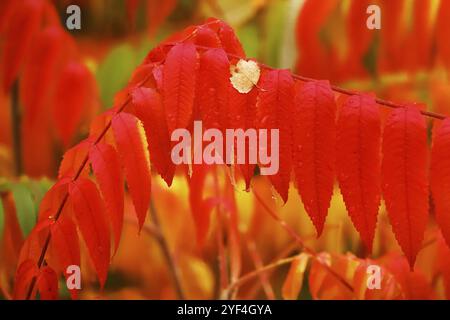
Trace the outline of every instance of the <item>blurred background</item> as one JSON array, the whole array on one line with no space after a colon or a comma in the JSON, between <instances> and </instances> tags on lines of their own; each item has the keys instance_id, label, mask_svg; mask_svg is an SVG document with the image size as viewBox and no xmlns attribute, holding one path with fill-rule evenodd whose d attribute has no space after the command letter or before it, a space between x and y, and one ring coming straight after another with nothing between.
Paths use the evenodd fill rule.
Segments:
<instances>
[{"instance_id":1,"label":"blurred background","mask_svg":"<svg viewBox=\"0 0 450 320\"><path fill-rule=\"evenodd\" d=\"M2 0L0 4L0 67L2 86L0 97L0 187L3 203L0 213L1 258L0 267L0 296L8 299L21 244L33 226L39 202L58 174L58 166L65 151L87 136L94 116L113 106L115 94L124 87L149 50L173 33L195 24L201 24L209 17L222 19L233 27L248 56L275 68L288 68L300 75L329 81L344 88L375 93L378 97L399 102L419 102L425 109L444 114L450 113L450 86L448 74L450 66L450 0L322 0L144 0L64 1L26 0L17 5L16 1ZM232 272L236 277L297 252L295 242L266 212L268 206L291 225L314 251L343 256L350 251L354 257L364 258L366 254L345 210L339 191L335 192L323 236L316 240L314 229L304 210L295 188L291 188L288 204L283 205L263 177L256 177L254 187L266 202L262 203L239 182L233 187L234 195L229 195L236 207L239 241L237 257L229 259L237 264ZM183 286L189 298L214 298L220 295L215 215L211 215L212 225L205 245L200 248L195 241L196 231L190 208L190 189L185 177L177 176L170 189L155 175L153 198L181 274ZM176 298L170 277L150 222L138 236L132 207L128 198L123 239L112 265L105 291L99 293L94 272L83 272L83 289L80 298L149 299ZM450 268L450 255L432 221L417 262L418 268L407 280L417 284L407 297L444 298L450 296L450 274L443 271ZM279 298L289 266L284 264L273 273L266 273L245 283L236 296L242 298ZM383 208L380 213L372 258L377 259L401 255ZM218 176L224 193L230 188L226 171L219 168L211 177L205 178L203 191L211 194ZM65 27L67 16L66 9L73 3L81 8L81 30L69 30ZM322 288L311 289L306 281L298 297L305 298L335 297L348 298L347 293L333 295ZM369 15L366 10L371 3L381 7L381 30L369 30L365 24ZM85 258L83 270L92 270Z\"/></svg>"}]
</instances>

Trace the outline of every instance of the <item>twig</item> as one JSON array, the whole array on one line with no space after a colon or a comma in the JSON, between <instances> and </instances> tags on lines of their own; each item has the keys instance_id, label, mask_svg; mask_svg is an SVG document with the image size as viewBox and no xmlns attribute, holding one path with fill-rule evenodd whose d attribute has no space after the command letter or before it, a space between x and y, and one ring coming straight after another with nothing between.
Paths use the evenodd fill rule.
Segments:
<instances>
[{"instance_id":1,"label":"twig","mask_svg":"<svg viewBox=\"0 0 450 320\"><path fill-rule=\"evenodd\" d=\"M180 272L178 266L175 261L175 260L170 251L169 246L163 232L153 201L150 201L150 214L153 221L153 224L156 231L154 234L159 244L168 265L169 269L178 299L183 300L185 299L185 295L182 286Z\"/></svg>"},{"instance_id":2,"label":"twig","mask_svg":"<svg viewBox=\"0 0 450 320\"><path fill-rule=\"evenodd\" d=\"M262 267L252 271L242 276L236 281L231 284L230 285L227 289L230 292L235 289L239 287L244 283L253 278L259 275L277 267L290 263L295 260L298 256L299 255L294 255L296 256L288 257L290 258L281 259L275 262Z\"/></svg>"},{"instance_id":3,"label":"twig","mask_svg":"<svg viewBox=\"0 0 450 320\"><path fill-rule=\"evenodd\" d=\"M11 126L13 142L14 157L16 168L16 175L19 176L22 174L23 170L22 154L21 133L21 118L19 102L19 83L17 79L13 84L11 92Z\"/></svg>"},{"instance_id":4,"label":"twig","mask_svg":"<svg viewBox=\"0 0 450 320\"><path fill-rule=\"evenodd\" d=\"M251 241L247 241L247 245L249 252L251 258L256 269L260 269L264 266L261 258L257 251L256 245L254 241L252 239ZM265 273L261 273L260 276L260 281L262 285L267 298L270 300L274 300L275 299L275 295L272 287L270 283L268 275Z\"/></svg>"},{"instance_id":5,"label":"twig","mask_svg":"<svg viewBox=\"0 0 450 320\"><path fill-rule=\"evenodd\" d=\"M220 293L219 295L221 299L227 298L225 294L229 283L228 268L228 262L225 248L224 239L223 224L224 220L224 216L219 203L216 205L217 223L217 231L216 238L217 236L218 254L219 271L220 283ZM217 174L217 168L215 168L214 175L214 185L215 191L217 196L220 197L220 191L218 179Z\"/></svg>"},{"instance_id":6,"label":"twig","mask_svg":"<svg viewBox=\"0 0 450 320\"><path fill-rule=\"evenodd\" d=\"M275 258L271 260L271 263L274 263L279 260L289 257L294 250L297 252L298 247L298 243L294 241L287 247L278 254ZM262 285L262 283L260 282L255 282L253 286L246 292L246 297L248 297L248 299L252 299L257 293ZM273 270L265 273L266 276L268 280L269 280L272 275L273 271Z\"/></svg>"},{"instance_id":7,"label":"twig","mask_svg":"<svg viewBox=\"0 0 450 320\"><path fill-rule=\"evenodd\" d=\"M289 226L286 222L268 207L266 203L262 199L253 187L252 189L253 193L258 201L275 221L277 221L283 229L285 229L289 234L299 245L299 249L304 251L309 254L326 269L332 275L338 280L347 288L352 292L354 291L353 287L343 278L333 270L326 264L324 264L321 260L317 258L316 252L305 245L301 237L296 233L294 229Z\"/></svg>"}]
</instances>

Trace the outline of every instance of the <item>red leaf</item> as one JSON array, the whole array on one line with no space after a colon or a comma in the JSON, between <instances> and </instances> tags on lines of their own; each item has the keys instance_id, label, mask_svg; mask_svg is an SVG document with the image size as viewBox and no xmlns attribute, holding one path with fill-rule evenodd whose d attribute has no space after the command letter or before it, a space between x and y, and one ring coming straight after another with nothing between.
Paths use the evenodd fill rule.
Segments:
<instances>
[{"instance_id":1,"label":"red leaf","mask_svg":"<svg viewBox=\"0 0 450 320\"><path fill-rule=\"evenodd\" d=\"M407 31L406 24L402 18L403 14L407 7L407 1L403 0L399 0L395 1L381 1L381 11L383 15L382 26L380 30L380 45L379 60L378 64L383 71L399 70L403 66L404 58L403 51L406 32Z\"/></svg>"},{"instance_id":2,"label":"red leaf","mask_svg":"<svg viewBox=\"0 0 450 320\"><path fill-rule=\"evenodd\" d=\"M197 83L196 98L196 106L199 108L200 118L203 122L204 129L215 128L225 132L227 124L228 95L230 84L230 64L227 55L223 49L218 48L216 49L211 49L203 53L200 58L200 64L198 76L202 80Z\"/></svg>"},{"instance_id":3,"label":"red leaf","mask_svg":"<svg viewBox=\"0 0 450 320\"><path fill-rule=\"evenodd\" d=\"M162 92L163 88L163 73L164 65L157 65L159 66L155 66L152 71L153 77L155 81L155 85L156 89L158 92Z\"/></svg>"},{"instance_id":4,"label":"red leaf","mask_svg":"<svg viewBox=\"0 0 450 320\"><path fill-rule=\"evenodd\" d=\"M38 34L34 43L32 50L33 54L29 56L24 67L23 73L23 77L20 82L20 97L27 115L27 119L32 123L37 120L37 114L41 112L46 112L49 103L51 98L51 93L56 83L56 77L64 48L65 35L63 30L59 27L48 27ZM63 101L66 103L70 103L70 101Z\"/></svg>"},{"instance_id":5,"label":"red leaf","mask_svg":"<svg viewBox=\"0 0 450 320\"><path fill-rule=\"evenodd\" d=\"M201 46L213 48L218 48L221 46L221 42L217 34L211 29L201 25L201 26L197 27L197 28L195 32L195 44Z\"/></svg>"},{"instance_id":6,"label":"red leaf","mask_svg":"<svg viewBox=\"0 0 450 320\"><path fill-rule=\"evenodd\" d=\"M129 22L130 27L134 30L136 21L137 11L139 7L139 0L127 0L125 1L125 5L127 16L127 18Z\"/></svg>"},{"instance_id":7,"label":"red leaf","mask_svg":"<svg viewBox=\"0 0 450 320\"><path fill-rule=\"evenodd\" d=\"M68 186L67 185L68 179L63 179L59 181L48 190L45 195L42 199L39 208L39 212L38 221L49 220L53 220L64 198L67 194L68 190ZM66 210L66 205L63 210Z\"/></svg>"},{"instance_id":8,"label":"red leaf","mask_svg":"<svg viewBox=\"0 0 450 320\"><path fill-rule=\"evenodd\" d=\"M113 135L112 130L104 130L109 127L112 116L115 112L107 111L98 115L91 121L88 141L96 141L110 144L114 144L114 139ZM98 140L101 135L103 137L99 140Z\"/></svg>"},{"instance_id":9,"label":"red leaf","mask_svg":"<svg viewBox=\"0 0 450 320\"><path fill-rule=\"evenodd\" d=\"M57 275L54 270L47 266L40 270L40 274L39 274L37 282L37 286L39 291L41 300L58 300L58 279Z\"/></svg>"},{"instance_id":10,"label":"red leaf","mask_svg":"<svg viewBox=\"0 0 450 320\"><path fill-rule=\"evenodd\" d=\"M12 0L5 0L0 3L0 34L4 34L5 27L7 27L10 23L10 19L15 10L17 5L19 2Z\"/></svg>"},{"instance_id":11,"label":"red leaf","mask_svg":"<svg viewBox=\"0 0 450 320\"><path fill-rule=\"evenodd\" d=\"M242 46L233 29L229 25L219 19L217 22L219 26L218 34L223 48L227 52L236 55L240 57L245 57L245 53Z\"/></svg>"},{"instance_id":12,"label":"red leaf","mask_svg":"<svg viewBox=\"0 0 450 320\"><path fill-rule=\"evenodd\" d=\"M47 112L41 112L38 119L34 124L30 124L27 113L23 113L23 119L21 127L22 146L24 171L30 176L36 178L44 175L49 176L54 176L54 145L51 133L51 126L48 120L49 117Z\"/></svg>"},{"instance_id":13,"label":"red leaf","mask_svg":"<svg viewBox=\"0 0 450 320\"><path fill-rule=\"evenodd\" d=\"M430 178L431 190L434 202L435 214L436 221L440 227L444 238L448 246L450 247L450 175L450 119L448 118L443 121L441 125L437 130L434 136L431 158L431 176Z\"/></svg>"},{"instance_id":14,"label":"red leaf","mask_svg":"<svg viewBox=\"0 0 450 320\"><path fill-rule=\"evenodd\" d=\"M79 169L83 163L86 159L88 153L89 145L88 141L83 141L78 144L67 151L64 155L59 168L58 175L59 178L68 177L72 178L77 174ZM84 168L80 174L83 176L87 176L89 172L88 166L84 166Z\"/></svg>"},{"instance_id":15,"label":"red leaf","mask_svg":"<svg viewBox=\"0 0 450 320\"><path fill-rule=\"evenodd\" d=\"M124 184L123 178L120 166L119 157L115 149L111 145L103 143L99 143L92 146L89 152L89 158L106 205L106 211L111 222L114 235L115 245L114 251L116 252L120 241L123 226L124 206L124 194L123 190Z\"/></svg>"},{"instance_id":16,"label":"red leaf","mask_svg":"<svg viewBox=\"0 0 450 320\"><path fill-rule=\"evenodd\" d=\"M442 60L446 65L447 68L450 68L450 44L448 40L448 35L450 31L450 22L449 24L450 17L450 5L449 1L441 1L439 6L438 13L436 25L436 40L437 50Z\"/></svg>"},{"instance_id":17,"label":"red leaf","mask_svg":"<svg viewBox=\"0 0 450 320\"><path fill-rule=\"evenodd\" d=\"M194 45L190 43L178 44L173 47L167 55L163 71L163 101L166 114L166 118L168 129L170 135L177 128L187 128L192 117L197 67L197 53Z\"/></svg>"},{"instance_id":18,"label":"red leaf","mask_svg":"<svg viewBox=\"0 0 450 320\"><path fill-rule=\"evenodd\" d=\"M158 28L168 17L173 11L176 8L177 2L176 0L167 0L163 1L153 0L146 1L147 7L147 18L148 24L147 29L148 27L148 33L150 37L153 37L158 29Z\"/></svg>"},{"instance_id":19,"label":"red leaf","mask_svg":"<svg viewBox=\"0 0 450 320\"><path fill-rule=\"evenodd\" d=\"M43 246L49 234L52 223L53 225L53 220L47 219L38 222L34 227L24 242L21 248L18 263L19 264L22 262L30 259L36 263L39 261L42 249Z\"/></svg>"},{"instance_id":20,"label":"red leaf","mask_svg":"<svg viewBox=\"0 0 450 320\"><path fill-rule=\"evenodd\" d=\"M91 180L84 178L79 178L69 185L70 200L78 223L78 226L82 234L97 273L102 288L105 284L110 260L110 236L108 224L105 215L104 205L96 186Z\"/></svg>"},{"instance_id":21,"label":"red leaf","mask_svg":"<svg viewBox=\"0 0 450 320\"><path fill-rule=\"evenodd\" d=\"M209 205L208 204L203 195L205 187L205 182L209 171L208 170L209 166L204 164L200 165L193 165L193 172L191 177L189 180L189 203L193 218L195 222L196 232L196 237L199 247L203 247L207 235L209 230L210 224L210 217L213 206Z\"/></svg>"},{"instance_id":22,"label":"red leaf","mask_svg":"<svg viewBox=\"0 0 450 320\"><path fill-rule=\"evenodd\" d=\"M412 268L422 243L428 215L427 157L427 134L425 121L419 110L412 105L405 108L398 108L389 115L385 127L383 139L383 155L382 169L383 191L387 209L396 238L407 258Z\"/></svg>"},{"instance_id":23,"label":"red leaf","mask_svg":"<svg viewBox=\"0 0 450 320\"><path fill-rule=\"evenodd\" d=\"M336 145L338 146L336 155L337 172L340 188L349 214L355 227L360 234L367 249L371 252L380 201L381 187L380 176L381 172L380 163L380 119L379 110L373 97L366 95L350 96L341 108L337 127L337 138Z\"/></svg>"},{"instance_id":24,"label":"red leaf","mask_svg":"<svg viewBox=\"0 0 450 320\"><path fill-rule=\"evenodd\" d=\"M150 202L151 190L151 176L147 148L147 142L143 131L142 124L137 118L129 114L123 112L114 116L112 120L112 126L118 149L125 170L125 174L127 182L136 212L140 230L144 223Z\"/></svg>"},{"instance_id":25,"label":"red leaf","mask_svg":"<svg viewBox=\"0 0 450 320\"><path fill-rule=\"evenodd\" d=\"M171 47L164 45L166 43L163 43L158 46L152 49L147 55L143 61L143 64L148 64L159 63L164 61L168 52Z\"/></svg>"},{"instance_id":26,"label":"red leaf","mask_svg":"<svg viewBox=\"0 0 450 320\"><path fill-rule=\"evenodd\" d=\"M348 76L355 75L363 75L366 73L362 63L364 56L369 48L375 33L368 28L364 27L368 18L367 9L371 4L371 0L359 0L351 2L346 23L346 29L348 40L348 52L345 65L343 66L346 68Z\"/></svg>"},{"instance_id":27,"label":"red leaf","mask_svg":"<svg viewBox=\"0 0 450 320\"><path fill-rule=\"evenodd\" d=\"M297 19L296 28L296 42L298 50L301 54L298 59L296 69L298 72L307 76L314 76L322 78L328 78L331 66L323 62L329 61L329 56L324 44L319 34L328 18L340 2L335 0L322 1L307 0L303 5Z\"/></svg>"},{"instance_id":28,"label":"red leaf","mask_svg":"<svg viewBox=\"0 0 450 320\"><path fill-rule=\"evenodd\" d=\"M293 114L294 92L294 81L289 70L273 70L263 74L260 81L262 89L258 97L257 106L257 127L260 129L268 129L267 134L267 148L269 152L272 148L271 133L271 129L279 129L279 171L274 175L269 175L270 181L282 198L285 203L288 198L288 192L290 180L292 164L292 130L291 123ZM266 166L261 164L261 169ZM271 155L273 159L276 155Z\"/></svg>"},{"instance_id":29,"label":"red leaf","mask_svg":"<svg viewBox=\"0 0 450 320\"><path fill-rule=\"evenodd\" d=\"M82 64L77 62L70 62L63 69L58 82L53 100L53 114L55 126L64 145L69 145L74 136L83 114L83 110L87 107L93 91L90 87L92 83L91 75L87 68Z\"/></svg>"},{"instance_id":30,"label":"red leaf","mask_svg":"<svg viewBox=\"0 0 450 320\"><path fill-rule=\"evenodd\" d=\"M133 104L137 116L143 123L148 143L151 162L161 176L166 182L169 187L171 185L175 171L175 166L171 159L171 144L166 122L165 121L165 114L160 95L155 90L148 88L137 88L132 92Z\"/></svg>"},{"instance_id":31,"label":"red leaf","mask_svg":"<svg viewBox=\"0 0 450 320\"><path fill-rule=\"evenodd\" d=\"M130 80L129 81L127 87L131 87L133 88L139 85L140 84L147 86L154 87L155 85L155 81L154 77L149 77L149 75L153 72L156 67L154 63L151 62L147 64L143 64L139 66L134 70Z\"/></svg>"},{"instance_id":32,"label":"red leaf","mask_svg":"<svg viewBox=\"0 0 450 320\"><path fill-rule=\"evenodd\" d=\"M242 129L244 130L256 128L255 116L256 112L256 105L258 94L258 89L254 88L247 94L240 93L230 85L229 87L229 101L228 120L229 128ZM238 165L246 184L246 190L249 190L251 178L253 177L256 164L250 164L249 150L250 146L247 139L245 145L246 154L245 159L245 163Z\"/></svg>"},{"instance_id":33,"label":"red leaf","mask_svg":"<svg viewBox=\"0 0 450 320\"><path fill-rule=\"evenodd\" d=\"M314 224L319 237L322 232L333 192L335 159L335 113L336 107L333 93L327 81L318 81L296 86L294 133L294 169L296 177L296 184L306 210Z\"/></svg>"},{"instance_id":34,"label":"red leaf","mask_svg":"<svg viewBox=\"0 0 450 320\"><path fill-rule=\"evenodd\" d=\"M349 300L353 298L354 294L351 285L353 279L359 262L355 257L350 254L345 255L331 254L324 252L315 256L312 260L311 266L309 272L309 288L312 298L316 300Z\"/></svg>"},{"instance_id":35,"label":"red leaf","mask_svg":"<svg viewBox=\"0 0 450 320\"><path fill-rule=\"evenodd\" d=\"M60 267L67 279L66 271L68 266L75 265L80 266L80 252L79 241L76 226L72 220L65 216L61 216L51 229L52 239L51 246L52 244L52 249L56 254ZM73 300L77 298L77 290L70 290L71 295Z\"/></svg>"},{"instance_id":36,"label":"red leaf","mask_svg":"<svg viewBox=\"0 0 450 320\"><path fill-rule=\"evenodd\" d=\"M44 1L40 0L25 0L18 3L21 3L14 8L9 19L10 23L5 26L5 31L4 44L1 64L0 65L2 69L1 73L3 75L2 84L2 88L5 92L9 90L19 72L21 66L32 40L32 39L40 24L43 10Z\"/></svg>"},{"instance_id":37,"label":"red leaf","mask_svg":"<svg viewBox=\"0 0 450 320\"><path fill-rule=\"evenodd\" d=\"M430 59L434 43L434 28L435 26L432 20L433 15L431 13L434 4L432 0L427 0L425 1L418 1L414 2L412 28L408 35L407 42L408 48L404 48L411 52L410 59L405 60L408 62L408 67L414 71L421 67L430 68Z\"/></svg>"},{"instance_id":38,"label":"red leaf","mask_svg":"<svg viewBox=\"0 0 450 320\"><path fill-rule=\"evenodd\" d=\"M393 275L400 286L405 299L410 300L424 300L432 298L432 291L428 282L428 281L424 275L420 270L411 271L405 258L403 256L393 253L395 254L390 254L384 257L385 262L384 264L386 267Z\"/></svg>"},{"instance_id":39,"label":"red leaf","mask_svg":"<svg viewBox=\"0 0 450 320\"><path fill-rule=\"evenodd\" d=\"M391 272L377 261L367 259L361 261L357 267L353 279L354 299L361 300L399 300L404 298L404 293L399 283ZM373 280L373 271L369 270L375 266L379 267L381 279L380 280L380 288L374 288L370 289L367 282Z\"/></svg>"},{"instance_id":40,"label":"red leaf","mask_svg":"<svg viewBox=\"0 0 450 320\"><path fill-rule=\"evenodd\" d=\"M38 271L37 266L35 262L31 260L24 260L20 265L17 270L15 278L14 287L13 299L18 300L22 300L26 299L30 284L33 278L37 275Z\"/></svg>"}]
</instances>

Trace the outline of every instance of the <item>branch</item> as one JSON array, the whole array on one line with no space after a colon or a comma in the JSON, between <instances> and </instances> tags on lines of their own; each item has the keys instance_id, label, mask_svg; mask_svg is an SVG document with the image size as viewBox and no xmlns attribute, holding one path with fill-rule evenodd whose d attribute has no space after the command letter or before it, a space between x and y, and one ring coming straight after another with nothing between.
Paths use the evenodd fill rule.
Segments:
<instances>
[{"instance_id":1,"label":"branch","mask_svg":"<svg viewBox=\"0 0 450 320\"><path fill-rule=\"evenodd\" d=\"M47 236L39 258L38 263L38 269L42 268L51 239L51 233L49 232ZM68 190L64 195L63 199L54 216L54 223L58 220L67 202L69 197ZM75 175L71 181L76 181L79 177L87 164L89 159L88 153L83 160ZM93 141L93 145L97 145L103 138L110 128L111 128L112 120L110 120L94 142ZM34 290L37 279L35 275L31 281L29 289L27 293L26 300L30 299ZM126 99L118 109L115 114L121 113L131 101L131 97L129 94ZM147 75L136 87L140 87L148 81L151 75Z\"/></svg>"},{"instance_id":2,"label":"branch","mask_svg":"<svg viewBox=\"0 0 450 320\"><path fill-rule=\"evenodd\" d=\"M377 104L392 108L404 108L405 104L401 104L379 98L375 98L375 101ZM330 85L331 89L336 92L346 95L351 96L360 94L360 92L355 91L346 89L335 85ZM447 118L445 115L429 111L420 110L422 115L436 119L443 120ZM302 76L292 73L292 77L303 82L310 82L317 81L317 79ZM259 62L255 61L260 67L269 70L274 70L274 68ZM227 56L237 59L249 59L237 55L226 52ZM213 49L214 48L199 45L195 45L197 48L205 50ZM178 42L174 43L169 43L163 44L166 46L175 46ZM190 36L182 41L184 41L192 36Z\"/></svg>"},{"instance_id":3,"label":"branch","mask_svg":"<svg viewBox=\"0 0 450 320\"><path fill-rule=\"evenodd\" d=\"M227 289L228 293L235 289L239 287L246 282L259 275L273 269L283 265L288 264L295 260L298 256L299 255L297 255L287 258L281 259L275 262L262 267L248 273L244 275L230 285Z\"/></svg>"}]
</instances>

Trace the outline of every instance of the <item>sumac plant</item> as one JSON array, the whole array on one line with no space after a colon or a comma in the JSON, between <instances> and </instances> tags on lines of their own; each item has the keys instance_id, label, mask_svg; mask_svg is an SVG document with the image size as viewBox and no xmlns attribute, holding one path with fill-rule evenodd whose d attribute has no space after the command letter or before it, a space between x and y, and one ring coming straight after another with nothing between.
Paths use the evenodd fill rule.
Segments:
<instances>
[{"instance_id":1,"label":"sumac plant","mask_svg":"<svg viewBox=\"0 0 450 320\"><path fill-rule=\"evenodd\" d=\"M241 76L240 86L254 76L241 66L249 62L232 28L220 20L209 19L204 24L190 27L174 35L149 52L143 62L135 70L129 83L117 96L113 108L98 116L92 124L89 137L66 152L60 167L58 180L45 196L40 205L38 221L22 247L15 279L14 299L32 299L39 293L40 298L54 298L57 291L58 277L69 265L80 265L79 235L83 238L102 288L105 284L111 259L119 246L124 217L124 185L129 192L140 229L143 225L151 202L152 168L170 186L177 171L188 178L191 191L189 197L197 230L197 240L201 245L209 228L209 211L222 199L220 195L205 200L202 196L206 173L216 168L203 165L181 166L177 169L171 160L171 133L178 128L192 129L194 120L202 120L205 126L220 129L277 128L280 132L278 173L267 178L284 202L288 201L289 188L295 186L319 236L322 232L337 179L348 213L368 252L372 247L380 204L384 200L396 239L409 263L395 263L396 267L383 272L383 291L370 292L358 289L365 286L366 268L371 262L350 255L344 256L314 252L306 246L291 227L265 204L264 209L299 243L302 253L283 262L293 262L282 290L285 298L295 298L301 285L299 281L307 262L311 258L310 287L313 297L319 297L320 285L315 280L340 285L345 298L398 298L402 296L392 274L406 272L413 268L422 244L432 202L436 220L448 246L450 241L450 118L424 111L416 104L402 105L379 99L372 94L349 91L331 85L328 81L307 78L254 62L258 73L257 82L239 90L230 78L234 72ZM232 215L227 216L232 254L239 255L236 244L239 240L235 203L225 203ZM256 165L246 163L224 168L234 176L243 178L250 192ZM434 121L431 151L428 143L427 118ZM230 268L232 279L236 280L240 267L238 257ZM223 292L224 297L233 297L233 289L239 285L239 280ZM233 193L233 188L225 186L217 189L221 195ZM381 121L380 108L391 109L385 121ZM264 205L264 199L256 192L256 196Z\"/></svg>"}]
</instances>

